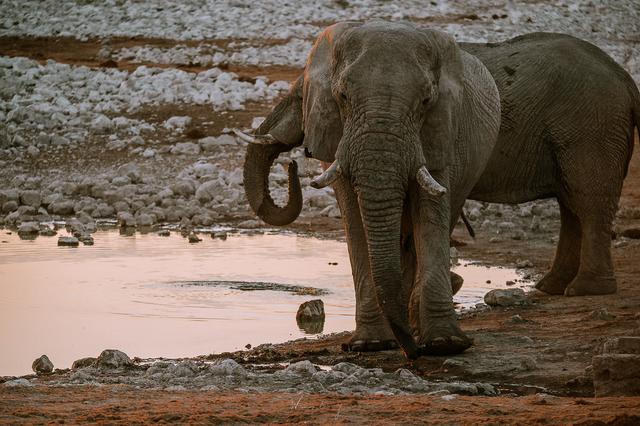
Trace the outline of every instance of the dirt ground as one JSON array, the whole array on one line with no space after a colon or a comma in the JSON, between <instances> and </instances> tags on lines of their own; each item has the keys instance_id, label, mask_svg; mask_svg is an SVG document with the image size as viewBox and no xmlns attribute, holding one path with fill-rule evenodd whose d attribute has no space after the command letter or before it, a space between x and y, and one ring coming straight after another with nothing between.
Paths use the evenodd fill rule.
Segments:
<instances>
[{"instance_id":1,"label":"dirt ground","mask_svg":"<svg viewBox=\"0 0 640 426\"><path fill-rule=\"evenodd\" d=\"M359 354L341 352L340 345L349 338L345 333L317 340L299 341L275 346L269 352L258 349L230 354L206 355L206 359L233 358L242 363L281 362L308 360L318 364L330 365L343 361L392 371L402 366L423 377L438 380L455 378L493 383L502 391L499 397L455 396L451 401L438 396L355 396L331 394L311 394L273 393L255 394L202 391L166 391L142 390L121 385L13 388L0 386L0 423L99 423L103 424L176 423L340 423L529 424L640 425L640 397L610 398L593 398L593 384L586 370L599 344L609 337L640 335L640 242L627 239L622 245L615 241L613 252L618 281L618 293L607 296L569 298L533 292L530 297L532 304L516 308L500 308L464 315L460 324L475 340L475 345L464 354L454 357L423 357L412 363L406 361L399 351ZM462 256L494 264L511 265L522 259L530 260L536 272L544 272L552 262L555 246L551 241L541 240L490 242L491 235L481 233L472 241L460 228L453 236L465 244L459 249ZM21 55L43 60L51 58L63 62L103 67L97 56L99 41L82 42L60 39L6 39L0 40L0 55ZM640 206L640 156L636 134L636 150L623 191L622 206ZM340 220L326 218L320 221L295 223L291 229L309 231L330 238L339 237ZM285 67L247 68L230 69L248 78L266 74L271 79L293 79L300 70ZM257 114L268 110L268 106L256 106L238 114L237 121L246 125ZM640 219L618 219L616 231L640 227ZM610 315L595 318L590 314L605 308ZM114 40L127 45L152 41ZM185 64L185 71L198 71L197 66ZM126 68L134 65L118 63L108 65ZM204 110L193 117L197 127L198 116L207 114ZM220 129L204 129L205 134L214 133ZM516 313L524 321L514 321Z\"/></svg>"}]
</instances>

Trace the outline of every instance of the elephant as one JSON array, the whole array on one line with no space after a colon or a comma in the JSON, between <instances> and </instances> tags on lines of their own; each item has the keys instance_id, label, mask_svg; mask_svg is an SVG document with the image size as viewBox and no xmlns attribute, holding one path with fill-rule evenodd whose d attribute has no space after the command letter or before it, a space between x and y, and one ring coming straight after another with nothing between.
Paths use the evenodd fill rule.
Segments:
<instances>
[{"instance_id":1,"label":"elephant","mask_svg":"<svg viewBox=\"0 0 640 426\"><path fill-rule=\"evenodd\" d=\"M481 60L494 77L500 93L502 108L502 117L499 138L487 167L469 196L473 200L503 203L520 203L543 198L555 197L559 203L561 226L554 262L549 272L536 284L536 288L548 294L572 296L609 294L616 292L617 287L611 254L612 225L633 149L634 127L640 127L640 97L637 86L630 75L604 52L592 44L568 35L549 33L532 33L494 44L460 43L461 48Z\"/></svg>"},{"instance_id":2,"label":"elephant","mask_svg":"<svg viewBox=\"0 0 640 426\"><path fill-rule=\"evenodd\" d=\"M285 225L296 219L303 204L295 161L289 164L289 198L285 206L277 206L269 195L268 178L270 166L280 153L302 145L310 156L323 162L326 171L311 182L317 188L332 185L342 213L356 293L356 330L350 342L350 349L381 349L398 344L410 360L424 354L449 354L464 351L473 343L459 327L453 306L449 267L449 247L450 231L460 215L464 203L486 167L498 137L501 116L499 92L491 74L478 59L462 50L451 36L435 30L420 29L409 23L375 21L366 23L346 22L330 26L319 35L309 55L304 72L293 85L291 91L273 110L252 136L244 135L253 142L248 146L244 169L244 186L249 205L268 224ZM409 325L409 299L416 299L419 312L412 313L413 328ZM408 246L412 255L404 255Z\"/></svg>"},{"instance_id":3,"label":"elephant","mask_svg":"<svg viewBox=\"0 0 640 426\"><path fill-rule=\"evenodd\" d=\"M457 221L461 196L488 202L519 203L544 198L556 198L560 206L561 228L555 259L550 270L535 286L546 293L572 296L605 294L617 291L610 250L611 226L633 148L633 129L640 124L640 95L631 77L605 53L589 43L567 35L546 33L532 33L499 43L458 43L459 49L481 61L493 78L500 94L501 114L499 133L488 162L468 193L465 188L445 185L456 198L449 200L450 232ZM334 126L322 125L322 139L317 138L317 128L308 128L309 109L319 98L309 97L308 73L317 71L308 64L304 74L297 80L288 96L277 106L256 132L256 140L263 143L249 146L245 168L245 187L252 209L269 224L285 224L293 221L300 211L302 201L294 163L289 167L290 202L284 207L276 207L267 192L267 176L270 165L279 153L301 145L314 157L332 165L343 130L342 121ZM427 247L430 257L435 256L433 235L424 233L423 224L411 214L415 192L408 191L409 207L403 209L401 224L401 305L407 308L413 333L426 352L454 354L471 342L449 323L434 333L428 323L437 311L422 304L433 303L432 288L444 288L443 256L436 262L423 257ZM350 350L376 350L394 347L395 330L391 330L375 301L375 290L369 268L372 264L362 223L351 213L358 200L349 181L338 179L333 183L345 223L356 291L356 331L346 348ZM422 132L423 151L429 160L442 158L430 143L429 132ZM456 178L465 159L449 158L448 173ZM437 170L442 163L428 163L430 170ZM432 217L423 217L425 223L434 224Z\"/></svg>"}]
</instances>

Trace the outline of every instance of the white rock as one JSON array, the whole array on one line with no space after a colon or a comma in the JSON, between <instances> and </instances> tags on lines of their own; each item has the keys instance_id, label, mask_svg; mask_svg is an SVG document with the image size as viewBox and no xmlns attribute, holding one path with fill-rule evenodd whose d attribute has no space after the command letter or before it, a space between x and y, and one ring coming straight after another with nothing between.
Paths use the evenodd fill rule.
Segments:
<instances>
[{"instance_id":1,"label":"white rock","mask_svg":"<svg viewBox=\"0 0 640 426\"><path fill-rule=\"evenodd\" d=\"M189 142L185 142L181 143L178 143L171 148L170 153L176 155L196 155L200 153L200 146L197 144Z\"/></svg>"},{"instance_id":2,"label":"white rock","mask_svg":"<svg viewBox=\"0 0 640 426\"><path fill-rule=\"evenodd\" d=\"M192 119L188 116L175 116L168 119L164 122L163 127L170 129L182 129L191 123Z\"/></svg>"},{"instance_id":3,"label":"white rock","mask_svg":"<svg viewBox=\"0 0 640 426\"><path fill-rule=\"evenodd\" d=\"M112 123L110 119L104 115L98 114L92 121L90 126L93 131L97 133L105 133L111 129Z\"/></svg>"}]
</instances>

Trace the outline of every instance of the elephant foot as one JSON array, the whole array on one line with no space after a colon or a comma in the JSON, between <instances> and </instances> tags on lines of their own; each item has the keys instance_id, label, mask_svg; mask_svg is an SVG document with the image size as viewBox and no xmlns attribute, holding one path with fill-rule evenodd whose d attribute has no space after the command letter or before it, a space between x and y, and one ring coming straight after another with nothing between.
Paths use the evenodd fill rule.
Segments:
<instances>
[{"instance_id":1,"label":"elephant foot","mask_svg":"<svg viewBox=\"0 0 640 426\"><path fill-rule=\"evenodd\" d=\"M565 290L571 281L572 277L564 277L559 274L549 271L535 286L535 288L545 293L552 295L563 295L565 292Z\"/></svg>"},{"instance_id":2,"label":"elephant foot","mask_svg":"<svg viewBox=\"0 0 640 426\"><path fill-rule=\"evenodd\" d=\"M452 290L452 294L455 295L461 288L464 282L464 281L463 277L454 272L450 271L450 275Z\"/></svg>"},{"instance_id":3,"label":"elephant foot","mask_svg":"<svg viewBox=\"0 0 640 426\"><path fill-rule=\"evenodd\" d=\"M390 330L386 327L381 326L379 327L368 327L368 331L357 330L347 343L342 344L342 350L346 352L372 352L399 348L399 345Z\"/></svg>"},{"instance_id":4,"label":"elephant foot","mask_svg":"<svg viewBox=\"0 0 640 426\"><path fill-rule=\"evenodd\" d=\"M578 274L574 280L569 284L564 293L565 296L603 295L616 293L617 289L617 283L615 277L611 276L599 277Z\"/></svg>"},{"instance_id":5,"label":"elephant foot","mask_svg":"<svg viewBox=\"0 0 640 426\"><path fill-rule=\"evenodd\" d=\"M390 350L399 348L398 343L394 340L361 340L363 339L355 340L351 339L348 343L344 343L340 346L344 352L374 352L386 350Z\"/></svg>"},{"instance_id":6,"label":"elephant foot","mask_svg":"<svg viewBox=\"0 0 640 426\"><path fill-rule=\"evenodd\" d=\"M473 339L468 337L459 327L455 320L450 318L440 318L438 319L429 319L429 323L419 345L420 355L452 355L461 353L473 345Z\"/></svg>"}]
</instances>

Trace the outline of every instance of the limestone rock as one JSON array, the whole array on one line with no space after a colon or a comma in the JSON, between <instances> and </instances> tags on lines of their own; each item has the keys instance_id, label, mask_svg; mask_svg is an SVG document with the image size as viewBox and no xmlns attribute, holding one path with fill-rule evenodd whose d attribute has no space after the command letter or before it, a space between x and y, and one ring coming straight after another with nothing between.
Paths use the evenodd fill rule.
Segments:
<instances>
[{"instance_id":1,"label":"limestone rock","mask_svg":"<svg viewBox=\"0 0 640 426\"><path fill-rule=\"evenodd\" d=\"M88 367L93 366L96 362L97 359L94 357L86 357L74 361L71 367L72 370L74 370Z\"/></svg>"},{"instance_id":2,"label":"limestone rock","mask_svg":"<svg viewBox=\"0 0 640 426\"><path fill-rule=\"evenodd\" d=\"M324 307L323 301L319 299L308 301L301 304L297 312L296 317L297 319L306 320L324 320L325 316Z\"/></svg>"},{"instance_id":3,"label":"limestone rock","mask_svg":"<svg viewBox=\"0 0 640 426\"><path fill-rule=\"evenodd\" d=\"M21 192L20 197L20 201L22 205L27 205L36 208L40 207L42 203L42 198L40 192L36 190L27 190Z\"/></svg>"},{"instance_id":4,"label":"limestone rock","mask_svg":"<svg viewBox=\"0 0 640 426\"><path fill-rule=\"evenodd\" d=\"M524 290L517 288L510 289L497 289L489 291L484 297L484 302L490 306L502 306L502 307L525 304L527 300Z\"/></svg>"},{"instance_id":5,"label":"limestone rock","mask_svg":"<svg viewBox=\"0 0 640 426\"><path fill-rule=\"evenodd\" d=\"M324 305L323 301L319 299L312 300L302 303L299 308L296 315L296 321L300 329L309 334L317 334L322 332L323 330L325 318Z\"/></svg>"},{"instance_id":6,"label":"limestone rock","mask_svg":"<svg viewBox=\"0 0 640 426\"><path fill-rule=\"evenodd\" d=\"M48 209L50 213L58 215L70 215L74 213L74 203L71 201L58 201L50 204Z\"/></svg>"},{"instance_id":7,"label":"limestone rock","mask_svg":"<svg viewBox=\"0 0 640 426\"><path fill-rule=\"evenodd\" d=\"M38 223L36 222L25 222L20 224L18 228L18 235L21 236L27 236L36 235L40 232L40 227Z\"/></svg>"},{"instance_id":8,"label":"limestone rock","mask_svg":"<svg viewBox=\"0 0 640 426\"><path fill-rule=\"evenodd\" d=\"M108 349L103 351L99 356L96 361L96 366L101 368L112 369L123 367L131 366L132 362L128 355L121 351L113 349Z\"/></svg>"},{"instance_id":9,"label":"limestone rock","mask_svg":"<svg viewBox=\"0 0 640 426\"><path fill-rule=\"evenodd\" d=\"M53 363L49 359L47 355L43 355L32 362L32 369L37 375L43 374L47 374L52 372L54 367Z\"/></svg>"},{"instance_id":10,"label":"limestone rock","mask_svg":"<svg viewBox=\"0 0 640 426\"><path fill-rule=\"evenodd\" d=\"M182 143L178 143L170 149L170 153L176 155L196 155L200 153L200 146L197 144L189 142Z\"/></svg>"}]
</instances>

